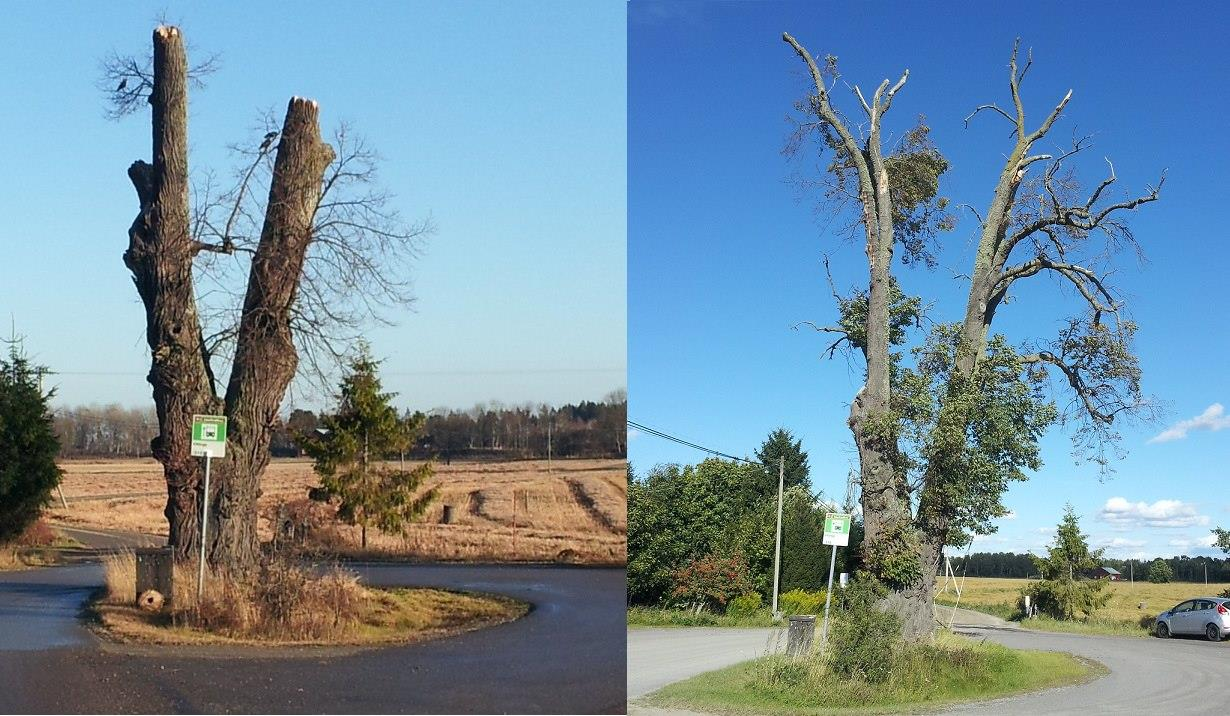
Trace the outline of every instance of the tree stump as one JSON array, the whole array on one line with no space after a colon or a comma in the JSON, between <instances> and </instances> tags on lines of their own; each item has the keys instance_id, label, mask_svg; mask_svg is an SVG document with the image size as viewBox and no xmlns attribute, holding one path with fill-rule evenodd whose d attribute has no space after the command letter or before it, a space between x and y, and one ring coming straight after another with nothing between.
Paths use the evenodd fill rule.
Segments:
<instances>
[{"instance_id":1,"label":"tree stump","mask_svg":"<svg viewBox=\"0 0 1230 716\"><path fill-rule=\"evenodd\" d=\"M442 524L453 524L453 505L444 505L441 521Z\"/></svg>"},{"instance_id":2,"label":"tree stump","mask_svg":"<svg viewBox=\"0 0 1230 716\"><path fill-rule=\"evenodd\" d=\"M795 659L807 655L810 651L814 638L816 617L811 615L804 616L790 616L789 621L786 653L788 657Z\"/></svg>"},{"instance_id":3,"label":"tree stump","mask_svg":"<svg viewBox=\"0 0 1230 716\"><path fill-rule=\"evenodd\" d=\"M169 600L173 592L173 554L171 548L166 547L158 548L140 548L135 551L136 561L136 575L135 594L143 596L150 591L158 592L164 598Z\"/></svg>"}]
</instances>

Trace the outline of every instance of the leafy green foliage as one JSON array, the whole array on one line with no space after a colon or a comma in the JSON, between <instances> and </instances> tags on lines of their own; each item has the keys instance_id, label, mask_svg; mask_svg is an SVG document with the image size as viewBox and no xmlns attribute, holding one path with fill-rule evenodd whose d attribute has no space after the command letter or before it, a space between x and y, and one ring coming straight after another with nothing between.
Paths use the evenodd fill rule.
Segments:
<instances>
[{"instance_id":1,"label":"leafy green foliage","mask_svg":"<svg viewBox=\"0 0 1230 716\"><path fill-rule=\"evenodd\" d=\"M727 557L712 553L693 561L674 573L674 588L671 593L673 599L691 603L700 602L711 608L724 609L728 602L753 589L746 559L737 551Z\"/></svg>"},{"instance_id":2,"label":"leafy green foliage","mask_svg":"<svg viewBox=\"0 0 1230 716\"><path fill-rule=\"evenodd\" d=\"M660 604L667 598L674 585L674 573L680 568L698 558L730 544L738 544L748 553L761 554L766 543L771 556L771 537L750 543L729 541L724 537L745 513L740 498L743 484L763 478L763 471L755 466L709 458L696 466L658 465L642 478L634 477L628 490L628 591L630 601L635 604Z\"/></svg>"},{"instance_id":3,"label":"leafy green foliage","mask_svg":"<svg viewBox=\"0 0 1230 716\"><path fill-rule=\"evenodd\" d=\"M917 125L906 132L892 153L885 158L885 167L889 175L890 191L892 202L894 237L902 245L902 261L908 265L920 262L932 269L937 265L931 246L938 232L953 230L956 223L955 216L947 212L949 200L939 195L939 179L949 170L949 163L931 139L930 130L923 116L919 116Z\"/></svg>"},{"instance_id":4,"label":"leafy green foliage","mask_svg":"<svg viewBox=\"0 0 1230 716\"><path fill-rule=\"evenodd\" d=\"M815 591L809 591L796 588L779 595L779 611L786 615L813 615L820 614L823 610L826 594L823 590Z\"/></svg>"},{"instance_id":5,"label":"leafy green foliage","mask_svg":"<svg viewBox=\"0 0 1230 716\"><path fill-rule=\"evenodd\" d=\"M915 349L916 367L899 371L892 402L903 417L903 436L913 449L908 467L927 471L928 493L919 511L921 520L948 524L945 544L960 546L967 544L973 533L986 534L994 531L993 520L1007 513L1000 499L1010 483L1027 479L1026 470L1038 470L1042 464L1037 440L1057 420L1057 409L1039 390L1022 376L1020 357L1000 334L988 340L986 351L969 375L958 369L960 357L968 350L961 341L961 324L936 324L922 347Z\"/></svg>"},{"instance_id":6,"label":"leafy green foliage","mask_svg":"<svg viewBox=\"0 0 1230 716\"><path fill-rule=\"evenodd\" d=\"M337 413L322 417L322 431L299 435L299 440L305 452L315 460L314 468L321 479L321 489L312 491L314 496L338 500L337 517L343 521L362 526L365 546L367 527L372 526L386 533L400 532L409 523L419 518L438 495L435 487L419 494L423 483L433 475L434 467L430 461L410 470L395 469L381 464L385 457L399 453L412 445L425 420L421 413L403 420L389 403L394 394L383 393L377 373L378 365L364 344L340 384Z\"/></svg>"},{"instance_id":7,"label":"leafy green foliage","mask_svg":"<svg viewBox=\"0 0 1230 716\"><path fill-rule=\"evenodd\" d=\"M55 461L59 447L48 402L50 395L41 394L36 370L13 343L7 360L0 359L0 542L10 541L23 534L38 518L44 506L49 502L51 492L59 483L62 474Z\"/></svg>"},{"instance_id":8,"label":"leafy green foliage","mask_svg":"<svg viewBox=\"0 0 1230 716\"><path fill-rule=\"evenodd\" d=\"M732 617L742 617L747 616L756 612L762 608L762 599L760 594L756 592L751 592L737 597L730 601L727 607L726 614Z\"/></svg>"},{"instance_id":9,"label":"leafy green foliage","mask_svg":"<svg viewBox=\"0 0 1230 716\"><path fill-rule=\"evenodd\" d=\"M1069 504L1058 526L1053 544L1049 547L1047 556L1033 558L1043 580L1030 583L1023 592L1036 601L1039 611L1056 619L1071 620L1082 616L1087 617L1106 604L1110 597L1110 593L1103 593L1106 581L1091 579L1083 579L1084 575L1100 566L1104 550L1089 550L1087 536L1080 532L1079 519Z\"/></svg>"},{"instance_id":10,"label":"leafy green foliage","mask_svg":"<svg viewBox=\"0 0 1230 716\"><path fill-rule=\"evenodd\" d=\"M1152 583L1167 583L1173 580L1174 576L1173 570L1167 562L1157 557L1150 565L1148 572L1148 581Z\"/></svg>"},{"instance_id":11,"label":"leafy green foliage","mask_svg":"<svg viewBox=\"0 0 1230 716\"><path fill-rule=\"evenodd\" d=\"M936 264L932 247L938 234L955 229L956 217L948 212L950 200L940 195L940 179L951 167L932 139L925 117L920 115L915 125L904 133L901 139L885 157L885 169L888 175L894 237L902 249L902 261L908 265L921 263L932 269ZM785 150L789 154L796 153L813 131L832 158L825 169L829 180L824 198L838 210L852 203L852 199L859 196L859 177L856 163L834 128L817 113L814 104L802 103L799 108L810 114L808 122L800 125Z\"/></svg>"},{"instance_id":12,"label":"leafy green foliage","mask_svg":"<svg viewBox=\"0 0 1230 716\"><path fill-rule=\"evenodd\" d=\"M891 676L894 663L894 654L900 640L901 623L898 615L880 610L876 606L885 593L884 587L864 574L859 574L841 593L838 613L833 617L830 647L830 666L834 672L847 678L857 678L874 684L883 682Z\"/></svg>"},{"instance_id":13,"label":"leafy green foliage","mask_svg":"<svg viewBox=\"0 0 1230 716\"><path fill-rule=\"evenodd\" d=\"M673 574L680 568L709 553L729 555L736 547L748 564L754 590L766 598L771 594L777 502L777 470L740 462L710 459L693 466L659 465L639 479L629 470L628 509L628 599L634 604L663 604L674 587ZM820 548L825 510L803 483L787 487L783 496L782 561L781 590L823 588L828 570L828 551ZM796 474L806 476L806 453L788 431L777 430L767 438L760 450L765 456L780 448L787 456L787 474L792 463L801 468ZM849 572L861 532L855 527L850 549L840 551L837 568Z\"/></svg>"},{"instance_id":14,"label":"leafy green foliage","mask_svg":"<svg viewBox=\"0 0 1230 716\"><path fill-rule=\"evenodd\" d=\"M1135 322L1123 318L1105 322L1099 312L1091 311L1087 316L1069 318L1053 340L1043 346L1040 356L1053 358L1055 362L1045 360L1032 364L1029 378L1039 386L1045 385L1058 395L1062 392L1068 396L1059 413L1060 421L1073 426L1072 437L1075 459L1089 461L1108 471L1111 458L1122 457L1124 453L1119 447L1121 437L1115 425L1122 418L1146 418L1156 414L1156 405L1144 395L1141 382L1142 372L1134 350Z\"/></svg>"},{"instance_id":15,"label":"leafy green foliage","mask_svg":"<svg viewBox=\"0 0 1230 716\"><path fill-rule=\"evenodd\" d=\"M1230 530L1226 530L1218 527L1212 530L1216 540L1214 545L1226 553L1230 555Z\"/></svg>"},{"instance_id":16,"label":"leafy green foliage","mask_svg":"<svg viewBox=\"0 0 1230 716\"><path fill-rule=\"evenodd\" d=\"M895 346L905 343L908 329L920 325L923 317L924 308L921 297L907 295L901 289L895 277L890 277L889 302L889 344ZM838 298L839 326L844 332L851 346L862 352L867 349L866 324L869 307L869 293L866 289L856 291L848 296Z\"/></svg>"}]
</instances>

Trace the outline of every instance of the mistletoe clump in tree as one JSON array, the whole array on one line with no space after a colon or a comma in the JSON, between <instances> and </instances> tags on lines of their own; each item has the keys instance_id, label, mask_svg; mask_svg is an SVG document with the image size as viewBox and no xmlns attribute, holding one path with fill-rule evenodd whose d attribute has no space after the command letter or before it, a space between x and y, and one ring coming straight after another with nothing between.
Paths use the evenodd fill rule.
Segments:
<instances>
[{"instance_id":1,"label":"mistletoe clump in tree","mask_svg":"<svg viewBox=\"0 0 1230 716\"><path fill-rule=\"evenodd\" d=\"M838 325L813 327L839 336L826 352L845 346L861 353L866 365L865 382L852 401L848 421L859 455L865 534L863 557L867 570L890 588L891 611L903 615L902 633L909 640L923 639L933 630L931 599L944 545L963 546L977 533L993 531L991 520L1007 512L1000 499L1009 484L1042 467L1037 439L1054 422L1070 423L1077 452L1106 468L1114 454L1121 418L1152 417L1155 405L1141 394L1141 371L1131 343L1137 328L1107 277L1109 261L1125 249L1140 252L1123 214L1158 199L1161 182L1142 196L1111 200L1115 169L1084 193L1068 164L1089 145L1088 137L1076 139L1070 149L1052 153L1033 151L1064 113L1071 91L1034 128L1028 124L1020 90L1033 58L1020 65L1016 46L1009 64L1010 110L988 103L973 111L995 113L1011 123L1013 140L986 211L978 214L978 239L962 321L935 324L925 345L915 350L915 366L905 367L898 347L908 340L908 328L921 325L922 301L903 295L892 272L895 254L907 265L935 266L934 243L939 234L955 226L938 183L950 167L920 120L887 154L882 147L882 121L908 77L908 70L894 84L885 79L868 100L857 86L853 88L866 122L856 126L834 107L830 93L838 78L836 58L826 57L822 67L799 42L786 33L783 38L808 67L812 86L799 108L804 116L790 148L814 135L828 162L829 200L855 207L853 227L863 229L869 282L848 296L835 295L840 313ZM1053 338L1013 342L990 331L995 316L1020 281L1047 274L1071 289L1077 308Z\"/></svg>"},{"instance_id":2,"label":"mistletoe clump in tree","mask_svg":"<svg viewBox=\"0 0 1230 716\"><path fill-rule=\"evenodd\" d=\"M403 420L389 403L394 394L381 392L381 384L377 374L378 362L373 359L367 346L361 343L358 354L349 364L349 372L340 383L339 404L336 414L325 416L316 432L300 436L301 446L315 461L315 470L321 478L321 488L312 492L313 498L338 501L337 517L346 523L361 526L361 548L367 548L367 528L372 526L386 533L401 532L408 523L420 518L438 494L435 487L419 494L425 481L433 475L433 465L429 461L411 470L393 469L384 463L386 457L401 453L413 444L425 421L421 412Z\"/></svg>"},{"instance_id":3,"label":"mistletoe clump in tree","mask_svg":"<svg viewBox=\"0 0 1230 716\"><path fill-rule=\"evenodd\" d=\"M55 461L60 447L47 401L51 397L41 392L37 373L14 343L10 347L8 360L0 358L0 544L18 538L39 516L42 509L49 501L51 491L59 484L61 473Z\"/></svg>"}]
</instances>

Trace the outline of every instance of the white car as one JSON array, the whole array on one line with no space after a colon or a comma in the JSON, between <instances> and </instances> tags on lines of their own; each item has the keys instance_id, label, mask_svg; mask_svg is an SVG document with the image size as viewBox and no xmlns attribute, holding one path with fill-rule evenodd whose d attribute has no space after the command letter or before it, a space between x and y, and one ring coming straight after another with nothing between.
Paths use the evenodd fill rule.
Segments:
<instances>
[{"instance_id":1,"label":"white car","mask_svg":"<svg viewBox=\"0 0 1230 716\"><path fill-rule=\"evenodd\" d=\"M1230 634L1230 598L1222 597L1200 597L1182 602L1171 609L1158 615L1155 628L1156 635L1161 638L1167 638L1172 635L1189 634L1203 634L1209 641L1219 641Z\"/></svg>"}]
</instances>

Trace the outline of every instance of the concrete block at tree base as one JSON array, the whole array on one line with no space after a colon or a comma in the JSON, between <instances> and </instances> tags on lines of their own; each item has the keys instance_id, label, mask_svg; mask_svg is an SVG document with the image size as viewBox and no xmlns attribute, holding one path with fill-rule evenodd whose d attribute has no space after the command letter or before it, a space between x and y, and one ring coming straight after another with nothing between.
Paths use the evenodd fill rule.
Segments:
<instances>
[{"instance_id":1,"label":"concrete block at tree base","mask_svg":"<svg viewBox=\"0 0 1230 716\"><path fill-rule=\"evenodd\" d=\"M441 521L442 524L453 524L453 505L444 505Z\"/></svg>"},{"instance_id":2,"label":"concrete block at tree base","mask_svg":"<svg viewBox=\"0 0 1230 716\"><path fill-rule=\"evenodd\" d=\"M151 590L160 593L168 601L173 593L173 555L170 547L140 548L135 551L136 565L136 585L135 594L141 595Z\"/></svg>"},{"instance_id":3,"label":"concrete block at tree base","mask_svg":"<svg viewBox=\"0 0 1230 716\"><path fill-rule=\"evenodd\" d=\"M788 637L786 651L788 657L795 658L805 656L810 652L814 638L816 617L812 615L789 616Z\"/></svg>"}]
</instances>

